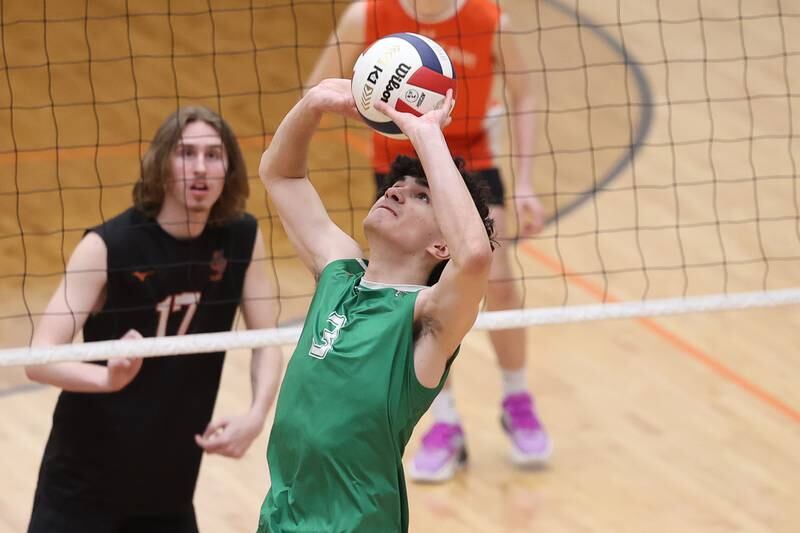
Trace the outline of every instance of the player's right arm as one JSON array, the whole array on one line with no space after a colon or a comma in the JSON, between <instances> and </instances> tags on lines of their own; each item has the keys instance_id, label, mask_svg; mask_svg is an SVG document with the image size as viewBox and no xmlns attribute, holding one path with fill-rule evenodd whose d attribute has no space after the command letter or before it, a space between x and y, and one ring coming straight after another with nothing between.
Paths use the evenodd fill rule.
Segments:
<instances>
[{"instance_id":1,"label":"player's right arm","mask_svg":"<svg viewBox=\"0 0 800 533\"><path fill-rule=\"evenodd\" d=\"M352 69L359 55L365 46L366 32L366 2L354 2L343 12L337 26L331 34L325 47L306 81L305 87L309 88L314 86L324 79L331 78L350 78L352 74Z\"/></svg>"},{"instance_id":2,"label":"player's right arm","mask_svg":"<svg viewBox=\"0 0 800 533\"><path fill-rule=\"evenodd\" d=\"M107 252L105 243L96 233L90 232L83 238L74 251L68 263L65 274L50 301L44 314L35 328L31 346L50 346L70 343L81 329L90 313L100 307L104 298L107 278L106 256ZM72 392L111 392L122 389L135 377L141 366L141 358L111 359L107 366L76 362L30 365L25 367L28 378L37 382L53 385ZM138 332L131 330L122 338L142 338Z\"/></svg>"},{"instance_id":3,"label":"player's right arm","mask_svg":"<svg viewBox=\"0 0 800 533\"><path fill-rule=\"evenodd\" d=\"M289 239L303 262L316 277L329 262L337 259L362 257L363 253L357 243L331 220L317 192L307 177L307 164L310 141L324 113L333 112L352 117L358 117L350 87L350 81L342 79L327 79L311 89L306 94L282 120L268 148L262 156L259 168L259 175L278 211L280 219Z\"/></svg>"}]
</instances>

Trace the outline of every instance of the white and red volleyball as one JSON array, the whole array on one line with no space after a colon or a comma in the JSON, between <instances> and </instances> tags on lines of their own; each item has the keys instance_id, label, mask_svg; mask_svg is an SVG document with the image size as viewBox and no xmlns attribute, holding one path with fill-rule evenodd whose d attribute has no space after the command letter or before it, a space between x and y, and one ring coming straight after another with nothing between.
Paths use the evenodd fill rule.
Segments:
<instances>
[{"instance_id":1,"label":"white and red volleyball","mask_svg":"<svg viewBox=\"0 0 800 533\"><path fill-rule=\"evenodd\" d=\"M382 113L374 109L374 103L380 99L398 111L407 112L419 116L442 105L448 89L452 89L455 103L456 80L453 65L445 50L432 39L413 33L396 33L384 37L376 41L360 55L354 66L352 81L352 90L357 109L366 123L381 134L394 138L405 138L398 126Z\"/></svg>"}]
</instances>

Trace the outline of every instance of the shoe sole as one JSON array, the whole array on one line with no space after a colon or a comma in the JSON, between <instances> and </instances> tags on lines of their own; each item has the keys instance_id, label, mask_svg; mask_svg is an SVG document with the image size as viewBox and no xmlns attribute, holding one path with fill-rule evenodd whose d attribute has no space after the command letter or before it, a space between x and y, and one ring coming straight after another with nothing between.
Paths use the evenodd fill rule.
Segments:
<instances>
[{"instance_id":1,"label":"shoe sole","mask_svg":"<svg viewBox=\"0 0 800 533\"><path fill-rule=\"evenodd\" d=\"M519 467L535 469L547 466L548 461L552 454L553 448L552 442L548 437L547 447L543 451L533 454L525 454L519 451L512 441L511 446L511 457L512 463ZM507 436L511 437L510 431L507 425L505 418L501 416L501 426Z\"/></svg>"},{"instance_id":2,"label":"shoe sole","mask_svg":"<svg viewBox=\"0 0 800 533\"><path fill-rule=\"evenodd\" d=\"M536 454L522 454L512 443L511 455L511 459L514 464L519 467L535 469L546 467L553 450L552 442L548 442L547 448L543 451Z\"/></svg>"},{"instance_id":3,"label":"shoe sole","mask_svg":"<svg viewBox=\"0 0 800 533\"><path fill-rule=\"evenodd\" d=\"M458 458L442 467L436 473L422 472L417 470L413 461L409 470L409 478L416 482L423 483L429 483L433 484L448 481L453 478L458 470L466 467L468 456L466 449L462 448Z\"/></svg>"}]
</instances>

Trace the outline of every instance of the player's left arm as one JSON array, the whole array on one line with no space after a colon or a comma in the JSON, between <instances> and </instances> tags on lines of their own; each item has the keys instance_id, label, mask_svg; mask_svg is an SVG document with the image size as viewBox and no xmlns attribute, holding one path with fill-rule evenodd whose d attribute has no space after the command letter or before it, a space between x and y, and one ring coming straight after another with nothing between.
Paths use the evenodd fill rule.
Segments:
<instances>
[{"instance_id":1,"label":"player's left arm","mask_svg":"<svg viewBox=\"0 0 800 533\"><path fill-rule=\"evenodd\" d=\"M283 227L289 240L306 266L317 277L329 262L339 259L363 258L363 253L358 243L332 220L319 194L307 176L309 151L312 137L325 113L334 113L348 117L355 118L359 116L351 93L350 80L340 79L327 79L310 89L282 120L261 160L259 167L259 176L276 208Z\"/></svg>"},{"instance_id":2,"label":"player's left arm","mask_svg":"<svg viewBox=\"0 0 800 533\"><path fill-rule=\"evenodd\" d=\"M196 436L196 441L206 452L219 454L231 457L241 457L261 432L270 409L275 399L279 387L283 364L282 349L276 346L253 348L250 369L252 392L252 403L247 413L239 416L227 416L211 421L203 435ZM248 329L262 329L277 327L277 312L276 293L266 267L268 261L260 228L255 240L252 258L245 275L243 288L241 309Z\"/></svg>"},{"instance_id":3,"label":"player's left arm","mask_svg":"<svg viewBox=\"0 0 800 533\"><path fill-rule=\"evenodd\" d=\"M418 381L425 386L434 387L439 383L447 361L474 323L487 287L492 255L492 246L482 218L462 177L454 163L441 128L449 123L449 111L452 101L452 91L448 91L443 106L420 117L396 111L382 102L376 103L376 109L388 115L405 133L413 145L428 178L431 206L445 243L436 245L449 260L438 282L432 288L422 290L415 303L414 320L423 327L415 346L415 371Z\"/></svg>"},{"instance_id":4,"label":"player's left arm","mask_svg":"<svg viewBox=\"0 0 800 533\"><path fill-rule=\"evenodd\" d=\"M499 25L499 38L495 39L494 54L495 68L503 77L510 105L512 133L511 137L514 171L514 196L520 224L520 233L524 236L536 235L543 228L544 216L543 209L533 186L533 154L536 141L536 117L535 113L536 100L533 88L532 68L520 42L521 36L515 33L508 16L503 13Z\"/></svg>"}]
</instances>

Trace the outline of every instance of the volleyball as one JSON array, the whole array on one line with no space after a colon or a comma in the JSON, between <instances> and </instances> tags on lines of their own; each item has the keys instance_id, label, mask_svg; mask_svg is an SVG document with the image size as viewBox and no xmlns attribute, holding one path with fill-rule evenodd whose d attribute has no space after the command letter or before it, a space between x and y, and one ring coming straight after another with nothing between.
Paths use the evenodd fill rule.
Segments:
<instances>
[{"instance_id":1,"label":"volleyball","mask_svg":"<svg viewBox=\"0 0 800 533\"><path fill-rule=\"evenodd\" d=\"M352 81L352 90L357 109L365 122L376 131L391 138L405 138L399 127L385 115L374 108L375 101L381 100L396 110L419 116L442 105L448 89L452 89L455 103L456 80L453 65L445 50L432 39L413 33L395 33L377 40L360 55L354 66Z\"/></svg>"}]
</instances>

